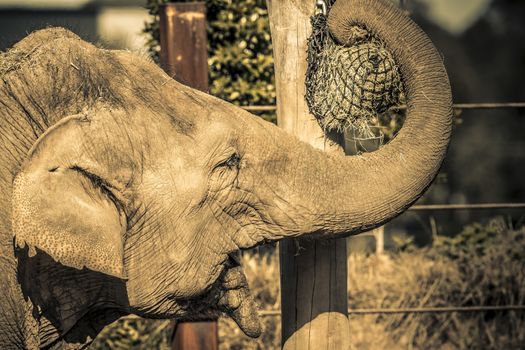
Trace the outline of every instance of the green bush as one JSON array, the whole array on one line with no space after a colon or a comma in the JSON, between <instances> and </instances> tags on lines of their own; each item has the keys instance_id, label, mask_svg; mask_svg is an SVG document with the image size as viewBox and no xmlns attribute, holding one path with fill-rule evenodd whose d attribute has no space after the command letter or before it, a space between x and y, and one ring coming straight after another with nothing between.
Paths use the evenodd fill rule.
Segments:
<instances>
[{"instance_id":1,"label":"green bush","mask_svg":"<svg viewBox=\"0 0 525 350\"><path fill-rule=\"evenodd\" d=\"M488 221L488 224L476 223L470 224L464 227L462 231L452 237L441 236L437 236L433 243L434 248L444 255L457 259L470 255L483 256L493 254L493 250L500 247L503 239L505 239L505 248L509 259L521 261L525 261L525 252L522 247L525 242L525 230L513 230L511 224L505 221L504 217L497 217Z\"/></svg>"},{"instance_id":2,"label":"green bush","mask_svg":"<svg viewBox=\"0 0 525 350\"><path fill-rule=\"evenodd\" d=\"M206 0L208 32L209 93L237 105L245 106L252 105L274 105L276 101L276 94L271 40L266 0ZM393 110L389 110L372 121L372 130L379 144L387 143L399 129L404 119L404 113L398 113ZM171 2L167 0L147 0L147 7L152 18L145 26L144 32L147 37L147 48L152 58L157 62L159 61L159 4ZM259 113L265 119L276 122L276 116L274 112ZM357 141L357 151L366 151L367 146L362 145ZM348 139L353 141L352 135L362 137L353 132L347 133Z\"/></svg>"},{"instance_id":3,"label":"green bush","mask_svg":"<svg viewBox=\"0 0 525 350\"><path fill-rule=\"evenodd\" d=\"M270 105L275 104L275 91L273 61L269 25L265 0L207 0L208 45L210 93L220 98L238 105ZM169 2L166 0L148 0L147 7L153 19L146 24L144 31L148 37L147 45L152 58L158 62L159 56L159 23L158 14L159 4Z\"/></svg>"}]
</instances>

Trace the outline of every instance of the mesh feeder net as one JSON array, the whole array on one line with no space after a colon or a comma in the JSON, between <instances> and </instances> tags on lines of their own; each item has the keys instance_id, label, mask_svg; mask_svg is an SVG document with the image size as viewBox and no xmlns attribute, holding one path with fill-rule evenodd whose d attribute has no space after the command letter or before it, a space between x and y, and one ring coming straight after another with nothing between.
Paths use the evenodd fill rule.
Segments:
<instances>
[{"instance_id":1,"label":"mesh feeder net","mask_svg":"<svg viewBox=\"0 0 525 350\"><path fill-rule=\"evenodd\" d=\"M328 29L326 15L318 14L312 17L312 33L308 42L308 65L306 75L306 101L311 112L325 131L343 131L351 126L365 137L374 137L370 127L372 121L389 108L399 104L402 94L402 80L396 62L381 40L370 33L364 28L357 25L353 26L347 44L342 45L335 42Z\"/></svg>"}]
</instances>

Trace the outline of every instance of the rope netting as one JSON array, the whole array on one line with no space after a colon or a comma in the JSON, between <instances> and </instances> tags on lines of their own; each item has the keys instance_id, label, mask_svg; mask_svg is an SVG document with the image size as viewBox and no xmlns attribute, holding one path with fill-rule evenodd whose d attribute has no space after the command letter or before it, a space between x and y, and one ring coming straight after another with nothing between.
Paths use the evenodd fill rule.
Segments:
<instances>
[{"instance_id":1,"label":"rope netting","mask_svg":"<svg viewBox=\"0 0 525 350\"><path fill-rule=\"evenodd\" d=\"M402 99L403 94L402 81L398 67L392 55L381 40L359 25L354 25L351 29L351 34L345 45L337 43L332 37L328 28L326 15L321 13L313 16L311 20L312 26L312 33L308 41L306 84L306 101L310 110L325 131L343 131L352 126L363 137L374 137L371 126L373 120L390 107L398 105ZM329 7L333 1L325 5Z\"/></svg>"}]
</instances>

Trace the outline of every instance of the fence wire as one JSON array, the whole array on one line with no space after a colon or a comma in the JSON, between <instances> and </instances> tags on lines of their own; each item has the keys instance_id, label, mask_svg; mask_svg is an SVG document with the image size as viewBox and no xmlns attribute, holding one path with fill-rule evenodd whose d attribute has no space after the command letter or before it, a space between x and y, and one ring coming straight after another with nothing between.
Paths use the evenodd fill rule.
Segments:
<instances>
[{"instance_id":1,"label":"fence wire","mask_svg":"<svg viewBox=\"0 0 525 350\"><path fill-rule=\"evenodd\" d=\"M521 311L525 311L525 305L503 305L499 306L453 306L431 307L398 308L377 308L355 309L348 309L349 316L354 315L385 314L432 313L445 313L462 312L460 313L473 312ZM258 313L260 317L281 317L281 310L267 310L260 310ZM156 319L148 319L133 315L130 315L120 318L121 320L152 321L159 321Z\"/></svg>"},{"instance_id":2,"label":"fence wire","mask_svg":"<svg viewBox=\"0 0 525 350\"><path fill-rule=\"evenodd\" d=\"M456 110L460 110L495 109L520 109L525 108L525 102L505 102L501 103L461 103L453 104L453 108ZM276 111L276 105L253 105L251 106L241 106L241 108L251 112L259 112ZM406 109L406 105L401 105L399 106L392 107L389 109L396 110L402 110Z\"/></svg>"},{"instance_id":3,"label":"fence wire","mask_svg":"<svg viewBox=\"0 0 525 350\"><path fill-rule=\"evenodd\" d=\"M468 306L464 307L456 306L432 307L399 308L378 308L356 309L348 309L348 314L351 315L384 314L420 313L439 313L462 312L478 312L501 311L521 311L525 310L525 305L503 305L499 306ZM281 310L259 310L259 316L264 317L277 317L281 316Z\"/></svg>"},{"instance_id":4,"label":"fence wire","mask_svg":"<svg viewBox=\"0 0 525 350\"><path fill-rule=\"evenodd\" d=\"M478 210L501 209L518 209L525 208L525 203L473 203L469 204L428 204L414 205L407 210L414 211L426 211L459 210Z\"/></svg>"}]
</instances>

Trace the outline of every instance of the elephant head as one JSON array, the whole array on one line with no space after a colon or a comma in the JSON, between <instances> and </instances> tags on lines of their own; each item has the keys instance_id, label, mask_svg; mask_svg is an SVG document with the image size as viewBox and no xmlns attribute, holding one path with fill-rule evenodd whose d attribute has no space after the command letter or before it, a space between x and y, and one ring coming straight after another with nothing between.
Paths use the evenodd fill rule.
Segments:
<instances>
[{"instance_id":1,"label":"elephant head","mask_svg":"<svg viewBox=\"0 0 525 350\"><path fill-rule=\"evenodd\" d=\"M12 193L12 227L17 246L28 250L27 262L43 254L71 270L91 271L121 284L119 295L124 298L107 304L87 303L90 308L108 307L155 318L189 318L223 311L229 314L249 336L261 333L244 274L233 256L239 250L288 237L304 236L334 238L369 230L399 215L420 197L435 177L444 158L451 132L451 99L449 83L440 55L423 32L397 9L385 1L357 0L340 0L331 8L329 27L335 38L344 44L351 24L359 23L382 39L391 51L399 66L406 92L407 116L401 131L389 144L374 152L348 157L326 154L296 139L275 126L232 105L173 81L151 62L130 53L100 50L82 41L71 33L53 32L53 40L43 43L50 30L36 33L18 44L19 51L38 42L53 64L22 67L8 74L31 74L36 83L31 87L48 105L55 103L49 115L57 119L32 144L22 165L16 172ZM39 285L41 289L57 289L52 280ZM38 299L42 304L53 297L52 291Z\"/></svg>"}]
</instances>

